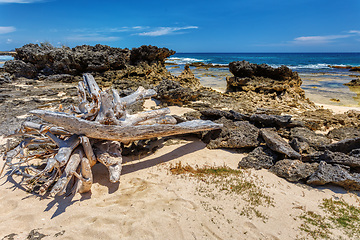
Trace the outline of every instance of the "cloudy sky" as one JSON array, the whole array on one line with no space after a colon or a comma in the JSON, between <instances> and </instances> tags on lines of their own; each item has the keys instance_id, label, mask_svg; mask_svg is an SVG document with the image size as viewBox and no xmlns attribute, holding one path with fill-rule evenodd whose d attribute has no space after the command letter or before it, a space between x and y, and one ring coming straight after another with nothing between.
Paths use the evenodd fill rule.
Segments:
<instances>
[{"instance_id":1,"label":"cloudy sky","mask_svg":"<svg viewBox=\"0 0 360 240\"><path fill-rule=\"evenodd\" d=\"M71 47L84 44L94 45L98 43L109 45L115 47L128 48L137 47L144 44L170 48L179 52L360 52L360 0L224 0L220 1L206 0L157 1L153 0L121 1L69 0L0 0L0 50L10 50L28 43L49 42L55 46L65 45Z\"/></svg>"}]
</instances>

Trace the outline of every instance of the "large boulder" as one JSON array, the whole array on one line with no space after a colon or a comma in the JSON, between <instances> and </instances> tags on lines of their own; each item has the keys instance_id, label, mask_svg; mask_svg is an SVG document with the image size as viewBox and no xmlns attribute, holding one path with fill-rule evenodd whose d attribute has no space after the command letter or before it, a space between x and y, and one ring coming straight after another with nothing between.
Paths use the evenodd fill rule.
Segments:
<instances>
[{"instance_id":1,"label":"large boulder","mask_svg":"<svg viewBox=\"0 0 360 240\"><path fill-rule=\"evenodd\" d=\"M347 166L357 168L355 167L360 167L360 158L358 157L354 154L352 154L356 156L350 156L344 153L338 152L332 152L328 150L317 152L315 153L304 157L304 161L305 160L313 162L319 162L323 161L327 163L344 165Z\"/></svg>"},{"instance_id":2,"label":"large boulder","mask_svg":"<svg viewBox=\"0 0 360 240\"><path fill-rule=\"evenodd\" d=\"M291 139L295 139L299 141L300 142L304 142L308 144L311 147L317 150L324 148L324 146L330 144L331 140L325 136L321 134L318 134L311 130L305 127L296 127L291 129Z\"/></svg>"},{"instance_id":3,"label":"large boulder","mask_svg":"<svg viewBox=\"0 0 360 240\"><path fill-rule=\"evenodd\" d=\"M184 104L188 103L189 101L193 101L197 99L199 95L199 93L189 88L181 86L182 85L178 82L167 79L162 80L160 83L155 89L157 93L157 94L156 98L169 105L177 105L181 106Z\"/></svg>"},{"instance_id":4,"label":"large boulder","mask_svg":"<svg viewBox=\"0 0 360 240\"><path fill-rule=\"evenodd\" d=\"M5 62L4 67L5 71L9 73L14 75L15 77L19 77L32 78L36 76L37 75L37 71L34 65L30 63L27 63L21 60L10 60Z\"/></svg>"},{"instance_id":5,"label":"large boulder","mask_svg":"<svg viewBox=\"0 0 360 240\"><path fill-rule=\"evenodd\" d=\"M241 160L238 164L238 168L253 168L258 170L264 168L264 169L268 169L272 167L275 163L279 157L277 153L273 152L271 149L266 146L263 145L256 148L245 157L241 159Z\"/></svg>"},{"instance_id":6,"label":"large boulder","mask_svg":"<svg viewBox=\"0 0 360 240\"><path fill-rule=\"evenodd\" d=\"M304 91L300 87L302 83L301 79L296 72L294 72L286 66L282 66L278 68L273 68L268 65L264 64L259 65L250 63L246 61L237 61L229 64L229 70L235 76L227 78L227 91L231 92L238 91L254 91L254 92L267 94L276 92L277 94L281 94L284 92L294 92L301 95L301 97L304 97Z\"/></svg>"},{"instance_id":7,"label":"large boulder","mask_svg":"<svg viewBox=\"0 0 360 240\"><path fill-rule=\"evenodd\" d=\"M219 130L211 132L211 136L207 136L211 139L208 143L207 147L211 149L220 148L252 148L257 147L260 143L258 137L259 133L259 129L253 125L246 121L233 121L223 117L223 118L213 121L217 123L223 124L223 127Z\"/></svg>"},{"instance_id":8,"label":"large boulder","mask_svg":"<svg viewBox=\"0 0 360 240\"><path fill-rule=\"evenodd\" d=\"M275 165L271 167L270 171L271 171L278 176L286 179L291 182L295 182L306 179L307 178L311 175L315 173L315 172L318 168L319 163L305 163L299 160L296 160L284 159L275 163Z\"/></svg>"},{"instance_id":9,"label":"large boulder","mask_svg":"<svg viewBox=\"0 0 360 240\"><path fill-rule=\"evenodd\" d=\"M327 162L321 161L316 172L309 177L307 184L313 185L317 185L334 184L342 187L349 190L360 190L360 178L359 174L354 173L354 174L349 173L347 170L338 165L333 165L325 163Z\"/></svg>"},{"instance_id":10,"label":"large boulder","mask_svg":"<svg viewBox=\"0 0 360 240\"><path fill-rule=\"evenodd\" d=\"M292 148L287 141L286 141L281 137L274 131L269 129L260 129L260 133L269 148L276 152L284 154L289 157L292 158L300 159L301 155Z\"/></svg>"}]
</instances>

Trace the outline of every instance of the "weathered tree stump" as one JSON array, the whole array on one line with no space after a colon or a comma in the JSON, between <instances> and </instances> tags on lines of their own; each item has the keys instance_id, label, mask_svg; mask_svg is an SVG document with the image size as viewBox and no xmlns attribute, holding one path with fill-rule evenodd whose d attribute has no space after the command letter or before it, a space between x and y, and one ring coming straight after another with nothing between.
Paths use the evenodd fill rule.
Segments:
<instances>
[{"instance_id":1,"label":"weathered tree stump","mask_svg":"<svg viewBox=\"0 0 360 240\"><path fill-rule=\"evenodd\" d=\"M78 106L71 106L67 111L55 112L43 110L34 110L29 113L41 118L50 125L43 125L31 122L24 122L15 135L24 135L24 140L15 148L6 152L3 157L5 164L9 169L8 174L18 174L23 176L23 183L30 190L38 188L40 195L50 191L50 196L62 195L69 191L82 193L90 191L93 179L91 168L99 161L108 168L110 182L114 183L119 181L122 167L121 142L126 144L134 141L159 137L219 129L222 125L210 121L196 120L176 124L176 120L171 116L168 108L146 111L131 115L126 110L128 106L136 102L156 95L155 91L151 89L147 90L141 87L131 95L121 98L116 90L104 91L99 88L92 75L84 73L83 82L79 82L78 87L79 102ZM28 148L35 144L44 148L41 152ZM50 148L56 144L56 149Z\"/></svg>"}]
</instances>

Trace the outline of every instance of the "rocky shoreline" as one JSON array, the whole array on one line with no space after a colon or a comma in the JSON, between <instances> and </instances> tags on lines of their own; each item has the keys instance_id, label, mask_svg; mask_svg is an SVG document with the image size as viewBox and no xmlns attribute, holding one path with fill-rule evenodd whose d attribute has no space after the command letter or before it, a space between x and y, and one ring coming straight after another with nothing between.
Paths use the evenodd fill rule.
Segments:
<instances>
[{"instance_id":1,"label":"rocky shoreline","mask_svg":"<svg viewBox=\"0 0 360 240\"><path fill-rule=\"evenodd\" d=\"M208 148L229 148L247 152L248 156L239 161L239 168L269 169L275 174L292 182L304 182L311 185L335 184L350 190L360 190L360 131L360 112L350 111L343 114L334 114L329 110L320 108L304 96L304 92L300 87L302 82L297 73L284 66L276 69L264 64L260 65L245 62L233 62L228 65L233 77L227 78L227 90L224 94L209 88L203 87L188 67L176 78L165 69L165 59L175 53L171 50L152 46L142 46L131 50L115 48L101 45L56 48L49 45L28 44L16 50L14 60L7 61L0 73L0 83L1 135L6 135L18 128L24 119L35 118L26 115L30 109L53 107L59 105L71 105L77 97L75 84L81 79L81 75L86 72L92 73L102 88L112 87L117 89L121 96L129 95L139 86L156 89L159 106L174 105L190 107L196 111L177 117L178 122L196 119L212 120L225 126L222 129L197 135L206 143ZM133 111L142 110L140 105L134 107ZM314 131L323 130L322 134Z\"/></svg>"}]
</instances>

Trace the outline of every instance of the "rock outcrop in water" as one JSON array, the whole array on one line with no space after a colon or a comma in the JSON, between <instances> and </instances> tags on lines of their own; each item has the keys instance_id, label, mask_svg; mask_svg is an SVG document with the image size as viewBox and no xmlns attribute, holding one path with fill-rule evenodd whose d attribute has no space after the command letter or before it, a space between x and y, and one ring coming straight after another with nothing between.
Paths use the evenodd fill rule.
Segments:
<instances>
[{"instance_id":1,"label":"rock outcrop in water","mask_svg":"<svg viewBox=\"0 0 360 240\"><path fill-rule=\"evenodd\" d=\"M271 93L284 94L284 92L290 92L288 93L298 94L302 97L304 97L304 91L300 87L302 82L296 71L294 72L286 66L282 66L278 68L273 68L268 65L264 64L259 65L250 63L246 61L239 61L237 62L233 62L229 64L229 68L230 72L235 76L233 77L227 78L227 91L231 92L242 91L253 91L259 93L266 94Z\"/></svg>"}]
</instances>

